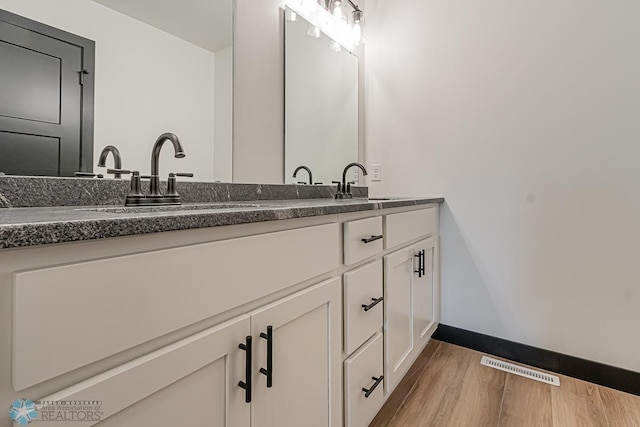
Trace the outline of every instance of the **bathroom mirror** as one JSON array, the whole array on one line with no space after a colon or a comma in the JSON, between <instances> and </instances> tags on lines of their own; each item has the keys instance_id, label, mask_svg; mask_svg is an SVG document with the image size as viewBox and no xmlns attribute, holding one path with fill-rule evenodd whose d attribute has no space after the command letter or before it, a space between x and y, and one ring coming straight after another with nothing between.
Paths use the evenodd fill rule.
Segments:
<instances>
[{"instance_id":1,"label":"bathroom mirror","mask_svg":"<svg viewBox=\"0 0 640 427\"><path fill-rule=\"evenodd\" d=\"M348 163L358 161L358 58L346 49L338 47L329 37L319 31L300 16L286 9L285 16L285 183L308 182L307 172L300 171L296 179L292 177L296 167L303 165L311 169L314 182L328 184L341 177L342 170ZM354 167L348 180L357 180L358 176Z\"/></svg>"},{"instance_id":2,"label":"bathroom mirror","mask_svg":"<svg viewBox=\"0 0 640 427\"><path fill-rule=\"evenodd\" d=\"M95 42L95 71L89 78L94 78L93 159L90 168L96 173L106 174L106 167L95 167L103 146L114 145L120 150L123 169L136 169L147 175L150 169L151 149L156 138L163 133L172 132L179 136L186 154L184 159L175 159L169 143L163 150L160 165L160 174L163 178L170 172L193 172L197 181L231 181L232 152L233 0L55 0L0 0L0 9ZM38 63L30 57L25 59L23 86L30 88L28 78L40 78L35 71L38 67L27 65ZM11 30L11 25L0 21L0 46L17 53L22 47L2 38L3 32ZM56 110L52 117L45 120L53 123L65 114L65 104L54 95L50 110ZM8 106L5 113L0 107L0 126L3 118L12 115ZM6 135L15 131L5 129L5 140L16 146L17 142ZM3 155L3 129L0 127L0 159ZM35 106L41 93L33 89L32 100ZM47 114L36 112L34 122ZM48 147L50 153L57 153L56 145ZM13 75L21 75L20 69L14 66ZM113 160L109 157L106 165L112 168ZM78 78L82 79L81 70L74 70ZM36 156L15 156L33 160ZM15 100L24 99L18 91ZM56 105L60 105L62 113L58 114ZM59 160L50 155L52 163ZM59 72L52 66L53 73ZM56 80L45 76L51 82Z\"/></svg>"}]
</instances>

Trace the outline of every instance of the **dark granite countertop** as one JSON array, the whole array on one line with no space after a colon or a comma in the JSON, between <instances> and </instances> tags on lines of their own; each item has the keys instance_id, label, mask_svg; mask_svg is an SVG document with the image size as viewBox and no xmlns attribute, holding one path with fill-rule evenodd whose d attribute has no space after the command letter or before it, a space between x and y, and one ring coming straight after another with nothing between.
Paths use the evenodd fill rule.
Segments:
<instances>
[{"instance_id":1,"label":"dark granite countertop","mask_svg":"<svg viewBox=\"0 0 640 427\"><path fill-rule=\"evenodd\" d=\"M155 208L125 208L114 206L83 206L7 208L0 209L0 249L25 247L66 242L82 241L160 232L298 218L408 206L443 202L444 198L404 198L377 200L370 199L337 200L326 198L283 200L247 200L240 202L197 203Z\"/></svg>"}]
</instances>

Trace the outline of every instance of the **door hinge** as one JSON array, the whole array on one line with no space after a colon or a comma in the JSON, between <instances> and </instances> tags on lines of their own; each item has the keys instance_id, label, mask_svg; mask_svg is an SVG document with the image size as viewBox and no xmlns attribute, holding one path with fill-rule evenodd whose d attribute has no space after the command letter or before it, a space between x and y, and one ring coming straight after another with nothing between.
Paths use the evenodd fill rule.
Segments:
<instances>
[{"instance_id":1,"label":"door hinge","mask_svg":"<svg viewBox=\"0 0 640 427\"><path fill-rule=\"evenodd\" d=\"M84 69L80 71L79 70L80 80L79 84L81 85L84 85L85 81L85 76L90 73L86 70Z\"/></svg>"}]
</instances>

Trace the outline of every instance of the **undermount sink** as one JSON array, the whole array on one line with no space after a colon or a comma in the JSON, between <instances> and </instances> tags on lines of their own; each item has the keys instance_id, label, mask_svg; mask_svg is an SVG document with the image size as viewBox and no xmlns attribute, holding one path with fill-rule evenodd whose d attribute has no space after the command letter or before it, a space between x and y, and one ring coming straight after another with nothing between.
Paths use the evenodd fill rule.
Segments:
<instances>
[{"instance_id":1,"label":"undermount sink","mask_svg":"<svg viewBox=\"0 0 640 427\"><path fill-rule=\"evenodd\" d=\"M392 198L368 198L369 201L387 201L392 200Z\"/></svg>"},{"instance_id":2,"label":"undermount sink","mask_svg":"<svg viewBox=\"0 0 640 427\"><path fill-rule=\"evenodd\" d=\"M109 213L123 213L127 214L138 213L145 213L181 211L204 210L240 209L248 209L263 208L272 206L271 204L245 203L237 202L239 203L216 203L194 204L170 205L146 206L112 207L88 208L78 209L78 210Z\"/></svg>"}]
</instances>

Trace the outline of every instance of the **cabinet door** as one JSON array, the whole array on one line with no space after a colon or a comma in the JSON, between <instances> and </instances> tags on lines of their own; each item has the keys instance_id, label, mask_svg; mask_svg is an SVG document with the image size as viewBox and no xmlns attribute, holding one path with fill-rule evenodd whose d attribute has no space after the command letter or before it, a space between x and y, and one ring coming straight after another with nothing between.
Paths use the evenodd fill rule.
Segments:
<instances>
[{"instance_id":1,"label":"cabinet door","mask_svg":"<svg viewBox=\"0 0 640 427\"><path fill-rule=\"evenodd\" d=\"M437 270L437 238L432 237L406 248L401 249L385 257L385 311L385 389L388 393L393 390L430 339L437 325Z\"/></svg>"},{"instance_id":2,"label":"cabinet door","mask_svg":"<svg viewBox=\"0 0 640 427\"><path fill-rule=\"evenodd\" d=\"M437 325L436 320L436 306L437 302L435 293L436 275L435 263L437 259L437 253L436 238L430 238L421 242L414 246L414 253L418 254L418 258L414 257L414 270L418 270L422 262L422 272L413 274L413 313L414 341L418 354L427 344Z\"/></svg>"},{"instance_id":3,"label":"cabinet door","mask_svg":"<svg viewBox=\"0 0 640 427\"><path fill-rule=\"evenodd\" d=\"M341 292L340 279L336 278L322 283L278 301L251 314L251 327L254 340L254 389L252 405L252 427L337 427L341 425ZM271 372L268 371L268 340L260 335L267 337L270 326L272 341ZM270 388L267 383L269 372L272 380Z\"/></svg>"},{"instance_id":4,"label":"cabinet door","mask_svg":"<svg viewBox=\"0 0 640 427\"><path fill-rule=\"evenodd\" d=\"M238 347L250 332L250 317L245 315L180 341L42 399L48 401L100 400L102 414L96 422L79 423L84 426L95 425L102 427L135 427L144 426L167 427L183 426L220 427L250 427L250 404L245 402L245 391L238 386L238 381L245 381L245 352ZM62 422L58 420L47 422L42 412L37 425L66 426L78 425L77 421Z\"/></svg>"},{"instance_id":5,"label":"cabinet door","mask_svg":"<svg viewBox=\"0 0 640 427\"><path fill-rule=\"evenodd\" d=\"M414 326L413 322L414 296L412 287L414 271L414 257L417 253L412 246L399 250L384 257L384 315L385 379L384 383L387 394L392 391L406 372L413 361L412 356L414 352Z\"/></svg>"}]
</instances>

